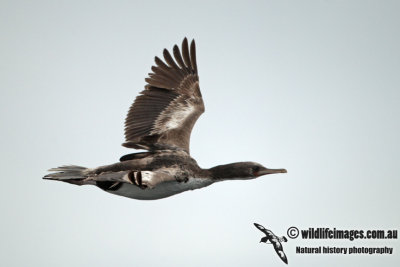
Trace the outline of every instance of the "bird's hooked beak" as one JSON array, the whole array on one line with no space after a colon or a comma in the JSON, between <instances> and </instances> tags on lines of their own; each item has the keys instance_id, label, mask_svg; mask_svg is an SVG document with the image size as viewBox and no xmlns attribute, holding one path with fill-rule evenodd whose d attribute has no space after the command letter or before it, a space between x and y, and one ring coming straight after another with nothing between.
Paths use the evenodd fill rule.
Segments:
<instances>
[{"instance_id":1,"label":"bird's hooked beak","mask_svg":"<svg viewBox=\"0 0 400 267\"><path fill-rule=\"evenodd\" d=\"M270 174L281 173L287 173L287 170L285 169L273 169L263 168L259 170L256 175L259 176Z\"/></svg>"}]
</instances>

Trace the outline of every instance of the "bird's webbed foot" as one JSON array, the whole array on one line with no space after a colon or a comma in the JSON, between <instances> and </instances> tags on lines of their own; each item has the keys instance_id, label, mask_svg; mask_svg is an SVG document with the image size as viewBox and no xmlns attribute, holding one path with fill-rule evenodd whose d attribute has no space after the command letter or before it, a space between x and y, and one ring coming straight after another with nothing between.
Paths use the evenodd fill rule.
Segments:
<instances>
[{"instance_id":1,"label":"bird's webbed foot","mask_svg":"<svg viewBox=\"0 0 400 267\"><path fill-rule=\"evenodd\" d=\"M128 175L129 180L134 184L142 189L153 188L154 188L156 184L153 178L152 172L144 171L131 171Z\"/></svg>"}]
</instances>

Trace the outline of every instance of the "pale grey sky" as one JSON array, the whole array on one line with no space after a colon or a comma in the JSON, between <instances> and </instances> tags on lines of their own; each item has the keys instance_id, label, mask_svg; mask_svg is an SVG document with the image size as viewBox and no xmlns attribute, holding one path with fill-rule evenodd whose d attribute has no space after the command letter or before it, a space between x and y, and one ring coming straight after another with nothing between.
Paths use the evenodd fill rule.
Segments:
<instances>
[{"instance_id":1,"label":"pale grey sky","mask_svg":"<svg viewBox=\"0 0 400 267\"><path fill-rule=\"evenodd\" d=\"M234 1L58 1L0 1L0 101L2 182L0 203L3 216L0 224L2 264L9 266L284 266L270 246L258 243L262 235L252 224L258 222L279 235L285 235L288 227L333 227L347 229L400 229L400 217L398 212L399 194L400 78L399 1ZM182 41L184 36L196 39L200 80L206 111L196 124L192 135L191 154L203 168L236 161L256 161L272 168L286 168L289 174L265 176L256 180L219 183L204 189L184 193L159 201L139 201L112 195L90 186L80 187L41 179L47 169L65 164L75 164L91 167L113 163L130 150L119 145L123 142L123 123L129 106L144 85L155 55L162 56L162 50ZM399 240L319 241L291 240L283 246L291 266L399 266ZM395 248L395 255L299 255L295 253L296 246L386 246Z\"/></svg>"}]
</instances>

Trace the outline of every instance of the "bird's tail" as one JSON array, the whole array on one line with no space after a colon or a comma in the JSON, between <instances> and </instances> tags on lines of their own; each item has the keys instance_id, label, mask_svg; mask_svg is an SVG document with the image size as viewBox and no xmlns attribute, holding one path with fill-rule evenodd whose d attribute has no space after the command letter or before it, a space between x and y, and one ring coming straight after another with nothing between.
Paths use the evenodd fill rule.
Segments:
<instances>
[{"instance_id":1,"label":"bird's tail","mask_svg":"<svg viewBox=\"0 0 400 267\"><path fill-rule=\"evenodd\" d=\"M67 166L63 166L55 168L49 169L50 172L55 172L44 176L43 179L54 180L62 181L71 183L79 185L85 184L83 180L89 177L88 173L89 174L88 170L90 169L84 167L73 165L65 165Z\"/></svg>"}]
</instances>

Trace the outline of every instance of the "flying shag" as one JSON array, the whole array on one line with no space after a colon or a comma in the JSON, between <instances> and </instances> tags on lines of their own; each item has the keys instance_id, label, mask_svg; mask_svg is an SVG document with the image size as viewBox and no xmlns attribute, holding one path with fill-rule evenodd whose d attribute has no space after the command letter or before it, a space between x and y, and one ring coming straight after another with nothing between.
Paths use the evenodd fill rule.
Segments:
<instances>
[{"instance_id":1,"label":"flying shag","mask_svg":"<svg viewBox=\"0 0 400 267\"><path fill-rule=\"evenodd\" d=\"M190 134L195 123L205 109L199 85L199 79L196 58L196 49L194 39L189 46L186 38L182 41L181 51L176 44L173 48L173 57L166 48L163 52L165 62L155 56L156 66L152 66L145 88L136 99L130 108L125 121L125 143L121 144L128 148L143 149L148 151L125 155L120 158L120 162L95 168L88 168L72 165L49 169L52 173L42 177L45 179L61 181L77 185L94 185L107 192L131 198L145 200L160 199L189 190L201 188L220 181L229 180L244 180L253 179L267 174L286 173L286 169L269 169L257 163L251 162L241 162L221 165L208 169L202 169L190 155L189 150Z\"/></svg>"}]
</instances>

